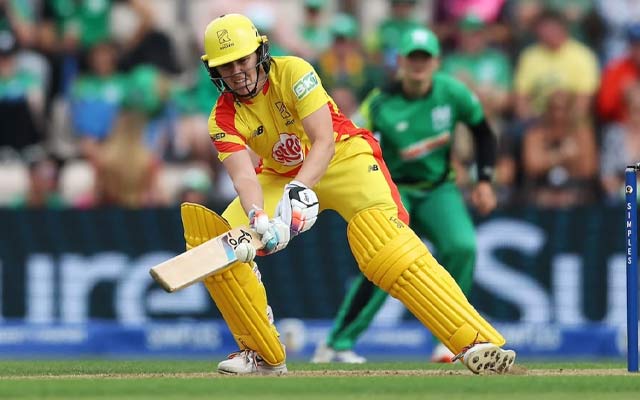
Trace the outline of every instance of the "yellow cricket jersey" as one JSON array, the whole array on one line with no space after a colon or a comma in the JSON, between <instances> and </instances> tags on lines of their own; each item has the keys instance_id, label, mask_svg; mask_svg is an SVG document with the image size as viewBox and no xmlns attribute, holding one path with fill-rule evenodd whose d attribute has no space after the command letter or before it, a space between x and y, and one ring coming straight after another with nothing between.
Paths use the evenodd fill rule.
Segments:
<instances>
[{"instance_id":1,"label":"yellow cricket jersey","mask_svg":"<svg viewBox=\"0 0 640 400\"><path fill-rule=\"evenodd\" d=\"M551 51L540 45L533 45L526 49L521 56L516 70L515 83L515 89L517 93L535 95L539 92L548 91L552 88L560 88L567 89L579 94L593 94L599 85L599 73L597 60L594 54L585 46L570 38L558 51Z\"/></svg>"},{"instance_id":2,"label":"yellow cricket jersey","mask_svg":"<svg viewBox=\"0 0 640 400\"><path fill-rule=\"evenodd\" d=\"M370 135L369 131L355 126L339 109L323 87L317 74L309 63L298 57L273 57L267 81L260 93L250 100L244 101L236 101L232 93L226 92L222 94L213 108L209 120L209 131L221 161L233 153L249 147L262 158L262 169L281 175L293 177L297 174L311 146L310 140L304 130L302 120L325 105L329 106L332 117L335 141L340 141L355 135L365 136Z\"/></svg>"}]
</instances>

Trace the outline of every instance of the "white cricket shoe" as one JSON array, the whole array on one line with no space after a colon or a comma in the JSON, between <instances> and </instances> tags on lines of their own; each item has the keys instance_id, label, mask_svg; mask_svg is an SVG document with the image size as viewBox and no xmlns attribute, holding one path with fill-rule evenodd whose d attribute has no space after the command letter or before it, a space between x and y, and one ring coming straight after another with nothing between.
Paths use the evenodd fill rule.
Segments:
<instances>
[{"instance_id":1,"label":"white cricket shoe","mask_svg":"<svg viewBox=\"0 0 640 400\"><path fill-rule=\"evenodd\" d=\"M251 374L262 375L282 375L287 373L288 371L285 363L275 366L267 364L255 351L246 349L241 351L235 352L229 355L227 360L221 361L218 365L218 372L223 374L234 375L247 375Z\"/></svg>"},{"instance_id":2,"label":"white cricket shoe","mask_svg":"<svg viewBox=\"0 0 640 400\"><path fill-rule=\"evenodd\" d=\"M365 357L359 355L351 350L347 350L343 351L335 351L334 361L339 363L358 364L362 364L367 361Z\"/></svg>"},{"instance_id":3,"label":"white cricket shoe","mask_svg":"<svg viewBox=\"0 0 640 400\"><path fill-rule=\"evenodd\" d=\"M329 363L333 361L336 352L331 348L327 346L326 342L322 342L317 345L314 354L311 360L311 363Z\"/></svg>"},{"instance_id":4,"label":"white cricket shoe","mask_svg":"<svg viewBox=\"0 0 640 400\"><path fill-rule=\"evenodd\" d=\"M452 363L455 356L444 344L439 343L435 347L432 353L431 358L431 362L438 363Z\"/></svg>"},{"instance_id":5,"label":"white cricket shoe","mask_svg":"<svg viewBox=\"0 0 640 400\"><path fill-rule=\"evenodd\" d=\"M323 342L318 344L310 363L329 363L333 362L353 364L361 364L367 362L366 358L363 357L351 350L336 351Z\"/></svg>"},{"instance_id":6,"label":"white cricket shoe","mask_svg":"<svg viewBox=\"0 0 640 400\"><path fill-rule=\"evenodd\" d=\"M500 374L508 372L511 367L514 363L517 354L512 350L505 350L494 344L485 342L483 343L474 343L464 348L461 353L455 356L453 361L460 360L468 369L477 374L487 371L495 372Z\"/></svg>"}]
</instances>

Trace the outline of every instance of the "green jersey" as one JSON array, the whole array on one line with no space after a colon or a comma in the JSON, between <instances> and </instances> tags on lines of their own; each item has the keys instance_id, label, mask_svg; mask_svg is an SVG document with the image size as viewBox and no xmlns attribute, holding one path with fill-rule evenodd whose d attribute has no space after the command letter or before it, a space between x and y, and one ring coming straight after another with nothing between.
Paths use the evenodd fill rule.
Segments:
<instances>
[{"instance_id":1,"label":"green jersey","mask_svg":"<svg viewBox=\"0 0 640 400\"><path fill-rule=\"evenodd\" d=\"M110 35L110 15L113 0L47 0L52 12L56 20L58 28L61 33L73 32L78 36L83 47L88 48L99 42L109 39Z\"/></svg>"},{"instance_id":2,"label":"green jersey","mask_svg":"<svg viewBox=\"0 0 640 400\"><path fill-rule=\"evenodd\" d=\"M422 187L429 187L454 177L450 164L450 157L453 135L457 121L470 125L475 125L484 119L483 109L475 94L460 81L443 73L436 73L433 77L432 86L428 93L421 98L411 99L404 96L399 83L387 89L374 89L362 104L356 121L362 123L369 129L379 136L384 158L393 179L396 183L416 184Z\"/></svg>"},{"instance_id":3,"label":"green jersey","mask_svg":"<svg viewBox=\"0 0 640 400\"><path fill-rule=\"evenodd\" d=\"M505 90L509 90L511 86L512 76L511 66L506 56L500 52L492 49L487 49L481 53L477 54L454 53L444 58L442 66L442 71L459 78L465 77L475 84L482 86L487 85L500 88Z\"/></svg>"},{"instance_id":4,"label":"green jersey","mask_svg":"<svg viewBox=\"0 0 640 400\"><path fill-rule=\"evenodd\" d=\"M41 91L42 82L34 75L25 71L19 71L9 77L0 77L0 100L7 101L13 101L17 99L25 99L32 93Z\"/></svg>"},{"instance_id":5,"label":"green jersey","mask_svg":"<svg viewBox=\"0 0 640 400\"><path fill-rule=\"evenodd\" d=\"M102 77L91 75L83 75L73 82L71 92L72 100L79 101L101 101L119 106L123 101L127 88L127 83L124 76L117 74L107 77Z\"/></svg>"}]
</instances>

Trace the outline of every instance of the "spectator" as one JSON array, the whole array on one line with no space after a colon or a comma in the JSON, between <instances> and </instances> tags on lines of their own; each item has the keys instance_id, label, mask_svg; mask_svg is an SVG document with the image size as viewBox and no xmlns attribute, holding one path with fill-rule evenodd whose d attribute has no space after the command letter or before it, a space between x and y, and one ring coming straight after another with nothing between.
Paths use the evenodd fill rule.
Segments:
<instances>
[{"instance_id":1,"label":"spectator","mask_svg":"<svg viewBox=\"0 0 640 400\"><path fill-rule=\"evenodd\" d=\"M173 156L176 161L199 160L211 165L215 160L215 153L208 132L207 123L210 111L215 104L220 94L211 82L209 74L200 62L191 73L192 77L191 82L185 85L175 85L170 98L178 113L175 140L173 144Z\"/></svg>"},{"instance_id":2,"label":"spectator","mask_svg":"<svg viewBox=\"0 0 640 400\"><path fill-rule=\"evenodd\" d=\"M355 94L351 88L338 86L332 89L329 94L343 114L347 116L347 117L351 117L355 115L359 106L359 102Z\"/></svg>"},{"instance_id":3,"label":"spectator","mask_svg":"<svg viewBox=\"0 0 640 400\"><path fill-rule=\"evenodd\" d=\"M568 29L572 37L592 47L596 44L596 33L600 34L600 28L601 24L598 18L593 18L598 15L595 8L595 0L545 0L546 6L562 14L566 20Z\"/></svg>"},{"instance_id":4,"label":"spectator","mask_svg":"<svg viewBox=\"0 0 640 400\"><path fill-rule=\"evenodd\" d=\"M598 13L601 17L606 29L606 33L603 42L602 51L601 55L605 62L622 56L627 46L627 27L631 21L640 21L640 3L633 0L595 0Z\"/></svg>"},{"instance_id":5,"label":"spectator","mask_svg":"<svg viewBox=\"0 0 640 400\"><path fill-rule=\"evenodd\" d=\"M544 5L537 0L509 0L505 8L506 17L509 22L509 29L508 52L511 59L515 60L524 49L535 42L535 23L544 9Z\"/></svg>"},{"instance_id":6,"label":"spectator","mask_svg":"<svg viewBox=\"0 0 640 400\"><path fill-rule=\"evenodd\" d=\"M109 136L99 154L96 172L96 205L109 206L120 206L130 208L138 208L156 206L163 203L159 193L158 182L160 167L159 159L144 145L144 131L148 116L133 107L120 112L116 121L113 134Z\"/></svg>"},{"instance_id":7,"label":"spectator","mask_svg":"<svg viewBox=\"0 0 640 400\"><path fill-rule=\"evenodd\" d=\"M119 109L126 94L127 86L124 75L117 72L117 51L113 43L107 42L103 42L92 45L87 54L89 68L88 72L77 77L72 84L70 96L71 114L74 130L79 139L80 154L90 161L95 161L99 148L99 144L103 142L112 130Z\"/></svg>"},{"instance_id":8,"label":"spectator","mask_svg":"<svg viewBox=\"0 0 640 400\"><path fill-rule=\"evenodd\" d=\"M0 31L10 30L15 36L20 48L27 48L32 46L35 38L34 21L34 9L30 2L18 0L0 0Z\"/></svg>"},{"instance_id":9,"label":"spectator","mask_svg":"<svg viewBox=\"0 0 640 400\"><path fill-rule=\"evenodd\" d=\"M627 87L624 97L625 116L623 120L609 125L604 129L602 142L600 172L600 178L606 199L611 202L620 202L624 200L624 175L625 167L637 163L640 158L640 84L637 82Z\"/></svg>"},{"instance_id":10,"label":"spectator","mask_svg":"<svg viewBox=\"0 0 640 400\"><path fill-rule=\"evenodd\" d=\"M598 65L595 54L586 46L569 37L565 16L553 10L545 10L536 21L535 28L538 42L526 48L519 58L515 74L516 114L519 119L524 120L540 115L545 100L551 91L561 88L576 94L574 111L582 117L586 117L591 106L592 98L597 88L599 77Z\"/></svg>"},{"instance_id":11,"label":"spectator","mask_svg":"<svg viewBox=\"0 0 640 400\"><path fill-rule=\"evenodd\" d=\"M544 113L539 121L531 126L525 133L523 144L524 187L526 199L536 205L551 208L568 207L594 202L597 193L596 188L598 157L595 137L592 127L575 112L575 95L565 90L555 90L549 95Z\"/></svg>"},{"instance_id":12,"label":"spectator","mask_svg":"<svg viewBox=\"0 0 640 400\"><path fill-rule=\"evenodd\" d=\"M41 83L36 76L27 71L20 70L17 66L16 56L18 49L18 44L16 38L11 31L0 31L0 147L7 146L17 150L22 150L26 147L40 143L44 138L41 130L43 123L43 92Z\"/></svg>"},{"instance_id":13,"label":"spectator","mask_svg":"<svg viewBox=\"0 0 640 400\"><path fill-rule=\"evenodd\" d=\"M314 62L322 52L330 47L332 39L323 17L323 11L326 7L326 0L304 0L304 21L301 27L300 33L303 43L309 50L307 58L310 62Z\"/></svg>"},{"instance_id":14,"label":"spectator","mask_svg":"<svg viewBox=\"0 0 640 400\"><path fill-rule=\"evenodd\" d=\"M91 47L95 44L110 39L110 18L113 0L80 0L74 1L42 0L42 21L38 25L39 48L47 57L52 66L52 80L48 96L48 103L59 94L67 94L68 89L79 68L79 59L83 50Z\"/></svg>"},{"instance_id":15,"label":"spectator","mask_svg":"<svg viewBox=\"0 0 640 400\"><path fill-rule=\"evenodd\" d=\"M179 202L182 203L186 202L204 205L211 203L212 186L212 182L207 169L193 167L186 171L182 179L179 197Z\"/></svg>"},{"instance_id":16,"label":"spectator","mask_svg":"<svg viewBox=\"0 0 640 400\"><path fill-rule=\"evenodd\" d=\"M435 0L433 7L433 29L436 33L446 49L452 48L455 37L457 33L457 22L470 14L475 15L479 20L488 25L486 34L492 42L495 40L503 42L507 33L507 26L501 23L506 0Z\"/></svg>"},{"instance_id":17,"label":"spectator","mask_svg":"<svg viewBox=\"0 0 640 400\"><path fill-rule=\"evenodd\" d=\"M512 72L510 63L505 54L499 50L489 47L486 25L481 19L474 14L468 14L459 21L458 50L452 54L444 58L442 70L456 77L468 85L478 96L483 105L488 120L494 122L506 112L509 105L509 93L511 88Z\"/></svg>"},{"instance_id":18,"label":"spectator","mask_svg":"<svg viewBox=\"0 0 640 400\"><path fill-rule=\"evenodd\" d=\"M403 33L410 31L416 28L422 27L422 24L414 19L414 13L417 0L388 0L390 7L390 14L389 18L383 20L377 27L373 37L367 47L370 52L374 55L377 63L383 65L389 75L395 74L397 64L398 46L399 40Z\"/></svg>"},{"instance_id":19,"label":"spectator","mask_svg":"<svg viewBox=\"0 0 640 400\"><path fill-rule=\"evenodd\" d=\"M369 63L362 51L357 38L359 29L358 24L353 16L346 14L337 14L333 20L331 31L333 38L332 46L320 56L316 68L325 88L329 91L339 86L351 89L355 94L360 102L374 86L383 79L383 73L375 66Z\"/></svg>"},{"instance_id":20,"label":"spectator","mask_svg":"<svg viewBox=\"0 0 640 400\"><path fill-rule=\"evenodd\" d=\"M96 158L96 205L115 205L132 208L136 208L162 205L168 202L160 194L158 179L162 164L162 154L172 139L165 119L166 101L170 90L168 79L157 69L146 64L137 67L126 76L126 92L112 130L101 145Z\"/></svg>"},{"instance_id":21,"label":"spectator","mask_svg":"<svg viewBox=\"0 0 640 400\"><path fill-rule=\"evenodd\" d=\"M176 74L181 71L171 40L167 35L156 27L152 7L150 1L138 0L127 0L126 6L136 17L137 24L132 32L121 33L116 39L123 51L121 62L121 68L128 71L140 64L145 64L153 66L166 74Z\"/></svg>"},{"instance_id":22,"label":"spectator","mask_svg":"<svg viewBox=\"0 0 640 400\"><path fill-rule=\"evenodd\" d=\"M602 80L598 94L597 101L597 107L598 113L601 119L607 122L621 122L625 120L627 116L628 107L625 106L625 91L630 87L637 83L640 77L640 23L635 23L627 26L627 34L628 48L627 53L620 58L614 60L607 64L603 73Z\"/></svg>"},{"instance_id":23,"label":"spectator","mask_svg":"<svg viewBox=\"0 0 640 400\"><path fill-rule=\"evenodd\" d=\"M60 209L66 207L66 204L60 193L59 186L59 170L58 165L54 160L44 153L40 151L32 151L27 158L29 177L29 186L26 193L18 196L11 202L10 207L15 209L32 208L41 208Z\"/></svg>"},{"instance_id":24,"label":"spectator","mask_svg":"<svg viewBox=\"0 0 640 400\"><path fill-rule=\"evenodd\" d=\"M458 21L458 51L444 58L442 70L466 83L478 97L483 107L487 121L492 127L494 131L499 133L503 124L502 119L510 104L509 97L512 75L511 66L505 54L488 46L488 33L486 25L481 19L474 14L468 14ZM472 171L474 167L473 139L466 126L459 124L456 129L453 150L453 160L456 171L457 183L464 187L470 187L472 183ZM496 177L502 176L497 173Z\"/></svg>"}]
</instances>

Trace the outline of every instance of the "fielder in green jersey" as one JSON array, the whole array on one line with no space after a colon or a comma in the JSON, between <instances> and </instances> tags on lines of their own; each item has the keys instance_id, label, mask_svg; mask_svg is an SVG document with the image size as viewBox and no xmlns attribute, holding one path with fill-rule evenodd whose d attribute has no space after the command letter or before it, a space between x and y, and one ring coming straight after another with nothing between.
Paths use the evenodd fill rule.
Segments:
<instances>
[{"instance_id":1,"label":"fielder in green jersey","mask_svg":"<svg viewBox=\"0 0 640 400\"><path fill-rule=\"evenodd\" d=\"M361 105L359 118L354 119L378 135L389 170L400 191L403 203L410 215L412 228L419 234L427 238L435 247L437 260L445 266L467 296L471 287L476 251L476 243L473 223L461 194L455 183L450 157L455 126L459 122L466 124L474 135L478 181L472 192L471 200L479 214L487 214L496 207L496 197L490 183L495 159L495 138L485 119L483 109L475 94L457 79L438 71L440 48L436 35L424 28L418 28L404 34L401 38L398 58L399 80L382 89L374 89ZM312 362L365 362L364 358L354 353L352 349L357 339L366 330L388 295L359 275L352 285L339 311L327 341L318 347ZM437 346L431 359L449 363L453 357L443 345Z\"/></svg>"}]
</instances>

